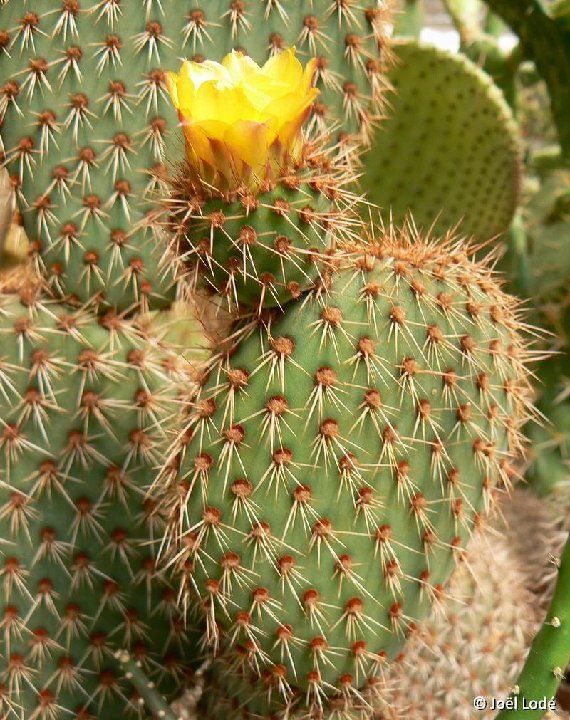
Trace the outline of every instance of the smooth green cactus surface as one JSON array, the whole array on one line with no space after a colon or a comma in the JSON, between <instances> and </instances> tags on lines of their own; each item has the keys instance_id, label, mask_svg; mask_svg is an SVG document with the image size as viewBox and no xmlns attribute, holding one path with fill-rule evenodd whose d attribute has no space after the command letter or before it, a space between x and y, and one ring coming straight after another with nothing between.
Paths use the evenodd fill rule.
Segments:
<instances>
[{"instance_id":1,"label":"smooth green cactus surface","mask_svg":"<svg viewBox=\"0 0 570 720\"><path fill-rule=\"evenodd\" d=\"M568 589L570 585L570 539L568 539L560 557L555 559L559 569L555 591L545 621L533 641L526 662L507 705L497 716L497 720L540 720L544 715L546 709L553 709L544 703L552 702L558 687L564 676L564 671L570 655L570 605L568 601Z\"/></svg>"},{"instance_id":2,"label":"smooth green cactus surface","mask_svg":"<svg viewBox=\"0 0 570 720\"><path fill-rule=\"evenodd\" d=\"M169 139L179 122L169 100L164 81L166 70L179 70L181 58L221 60L233 48L244 50L260 63L284 47L295 45L303 63L313 56L319 56L317 85L322 91L313 113L312 126L325 127L338 123L338 132L365 132L377 110L384 86L379 66L383 55L385 6L375 0L363 6L321 0L306 4L291 0L210 0L188 4L175 0L25 0L10 0L0 8L0 129L5 149L4 162L17 188L26 230L56 291L121 309L159 307L169 304L175 295L172 267L159 263L155 230L147 220L151 202L144 196L166 189L163 183L169 159L165 154ZM171 143L174 161L185 153L181 141Z\"/></svg>"},{"instance_id":3,"label":"smooth green cactus surface","mask_svg":"<svg viewBox=\"0 0 570 720\"><path fill-rule=\"evenodd\" d=\"M396 91L390 98L391 111L375 133L371 150L364 156L364 177L362 184L370 200L381 207L386 223L392 218L397 225L410 213L418 228L427 231L433 224L436 233L443 234L451 227L458 226L458 232L485 241L507 230L518 201L522 158L517 129L506 101L487 75L467 58L411 41L403 41L392 44L398 61L388 75Z\"/></svg>"},{"instance_id":4,"label":"smooth green cactus surface","mask_svg":"<svg viewBox=\"0 0 570 720\"><path fill-rule=\"evenodd\" d=\"M0 311L0 527L1 622L0 651L0 716L8 719L47 720L65 718L119 720L130 715L141 718L151 716L123 676L113 653L127 647L162 693L171 698L182 692L187 676L198 659L198 651L176 605L176 593L165 574L157 570L155 541L163 534L163 521L145 494L179 412L180 390L188 386L177 356L161 348L156 340L111 313L98 319L82 311L73 311L53 303L1 298Z\"/></svg>"},{"instance_id":5,"label":"smooth green cactus surface","mask_svg":"<svg viewBox=\"0 0 570 720\"><path fill-rule=\"evenodd\" d=\"M172 565L180 570L188 605L206 621L205 639L220 651L227 672L238 685L237 703L247 695L251 711L265 717L278 710L312 712L329 703L369 709L367 698L382 663L399 652L416 619L426 614L439 595L473 528L493 503L495 489L511 481L510 457L520 447L519 426L524 416L523 349L512 301L502 293L486 269L471 260L462 246L430 244L393 233L356 250L323 286L241 329L250 335L213 362L192 416L177 448L183 459L164 474L162 507L171 519L164 543L170 547Z\"/></svg>"}]
</instances>

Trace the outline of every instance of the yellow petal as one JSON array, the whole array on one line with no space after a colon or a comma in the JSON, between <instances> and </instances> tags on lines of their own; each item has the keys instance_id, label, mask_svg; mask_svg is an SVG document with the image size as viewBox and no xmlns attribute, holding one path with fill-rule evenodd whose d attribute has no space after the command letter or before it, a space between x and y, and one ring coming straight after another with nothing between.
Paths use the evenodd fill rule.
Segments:
<instances>
[{"instance_id":1,"label":"yellow petal","mask_svg":"<svg viewBox=\"0 0 570 720\"><path fill-rule=\"evenodd\" d=\"M168 71L165 76L165 81L167 89L172 101L173 105L177 108L179 107L178 88L178 79L179 77L177 73L172 72Z\"/></svg>"},{"instance_id":2,"label":"yellow petal","mask_svg":"<svg viewBox=\"0 0 570 720\"><path fill-rule=\"evenodd\" d=\"M226 88L222 93L213 82L208 82L202 85L196 95L196 101L194 105L194 118L199 121L203 120L220 119L227 125L244 119L257 120L260 115L248 100L241 88Z\"/></svg>"},{"instance_id":3,"label":"yellow petal","mask_svg":"<svg viewBox=\"0 0 570 720\"><path fill-rule=\"evenodd\" d=\"M244 174L244 169L243 162L227 144L224 140L211 139L210 142L211 151L214 158L214 162L213 166L217 175L213 184L220 186L233 187L239 183Z\"/></svg>"},{"instance_id":4,"label":"yellow petal","mask_svg":"<svg viewBox=\"0 0 570 720\"><path fill-rule=\"evenodd\" d=\"M295 55L295 48L291 48L271 58L261 68L250 58L239 52L229 53L220 64L208 60L202 63L184 61L179 74L166 73L166 85L184 128L189 166L189 176L220 184L221 188L230 188L241 182L249 183L252 178L273 177L287 162L298 157L302 143L300 129L318 92L313 86L317 60L312 58L304 68Z\"/></svg>"},{"instance_id":5,"label":"yellow petal","mask_svg":"<svg viewBox=\"0 0 570 720\"><path fill-rule=\"evenodd\" d=\"M221 63L228 71L234 84L239 84L245 78L260 73L261 69L253 59L235 50L224 57Z\"/></svg>"},{"instance_id":6,"label":"yellow petal","mask_svg":"<svg viewBox=\"0 0 570 720\"><path fill-rule=\"evenodd\" d=\"M204 82L216 82L220 88L232 85L231 76L225 67L213 61L207 60L202 62L186 61L184 62L181 70L181 74L192 86L197 91Z\"/></svg>"},{"instance_id":7,"label":"yellow petal","mask_svg":"<svg viewBox=\"0 0 570 720\"><path fill-rule=\"evenodd\" d=\"M192 164L200 164L202 161L212 165L214 164L214 158L210 146L209 136L205 130L198 125L186 124L183 129L187 145L187 153Z\"/></svg>"},{"instance_id":8,"label":"yellow petal","mask_svg":"<svg viewBox=\"0 0 570 720\"><path fill-rule=\"evenodd\" d=\"M225 137L226 145L232 148L233 152L257 174L263 173L267 157L268 148L273 142L276 136L276 123L257 123L245 120L228 127Z\"/></svg>"},{"instance_id":9,"label":"yellow petal","mask_svg":"<svg viewBox=\"0 0 570 720\"><path fill-rule=\"evenodd\" d=\"M305 67L303 74L303 83L304 91L308 92L311 87L312 86L317 69L318 60L315 56L309 60L309 61Z\"/></svg>"},{"instance_id":10,"label":"yellow petal","mask_svg":"<svg viewBox=\"0 0 570 720\"><path fill-rule=\"evenodd\" d=\"M179 79L177 84L178 102L178 108L186 115L192 116L193 108L195 100L195 91L193 85L184 79Z\"/></svg>"},{"instance_id":11,"label":"yellow petal","mask_svg":"<svg viewBox=\"0 0 570 720\"><path fill-rule=\"evenodd\" d=\"M295 56L295 48L291 47L273 56L267 60L262 69L262 73L267 76L277 79L281 82L291 85L297 85L300 81L303 75L303 69L301 63Z\"/></svg>"},{"instance_id":12,"label":"yellow petal","mask_svg":"<svg viewBox=\"0 0 570 720\"><path fill-rule=\"evenodd\" d=\"M287 95L291 92L291 87L283 83L275 83L272 79L263 77L251 79L249 78L242 83L241 87L245 96L250 104L259 111L263 112L265 107L274 99Z\"/></svg>"},{"instance_id":13,"label":"yellow petal","mask_svg":"<svg viewBox=\"0 0 570 720\"><path fill-rule=\"evenodd\" d=\"M280 118L282 123L284 123L303 113L313 102L318 92L316 89L307 94L293 93L274 99L264 109L264 113L270 116L274 116Z\"/></svg>"},{"instance_id":14,"label":"yellow petal","mask_svg":"<svg viewBox=\"0 0 570 720\"><path fill-rule=\"evenodd\" d=\"M288 122L283 124L279 129L278 138L284 153L294 160L297 158L302 140L300 130L310 111L308 107L305 112L298 115Z\"/></svg>"}]
</instances>

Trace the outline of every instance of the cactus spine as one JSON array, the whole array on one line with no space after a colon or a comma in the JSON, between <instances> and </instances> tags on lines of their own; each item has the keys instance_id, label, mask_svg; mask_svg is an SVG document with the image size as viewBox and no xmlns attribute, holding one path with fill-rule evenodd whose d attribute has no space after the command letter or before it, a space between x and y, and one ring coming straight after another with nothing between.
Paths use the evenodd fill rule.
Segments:
<instances>
[{"instance_id":1,"label":"cactus spine","mask_svg":"<svg viewBox=\"0 0 570 720\"><path fill-rule=\"evenodd\" d=\"M315 147L307 145L297 167L284 167L275 179L265 181L257 193L244 185L231 192L219 191L209 185L188 184L183 167L179 174L180 180L173 182L173 191L165 204L166 217L163 221L172 231L171 251L184 264L186 280L191 286L224 298L229 310L259 311L263 308L281 306L315 285L330 265L335 251L357 238L362 225L353 212L359 200L343 186L353 179L353 173L331 160L330 153L323 153L322 144L315 143Z\"/></svg>"},{"instance_id":2,"label":"cactus spine","mask_svg":"<svg viewBox=\"0 0 570 720\"><path fill-rule=\"evenodd\" d=\"M557 526L556 515L544 500L538 500L525 490L515 489L512 495L501 497L499 516L471 538L464 555L450 579L446 594L427 617L418 623L402 650L393 661L383 666L381 679L386 705L377 707L376 720L423 720L430 718L457 720L473 717L473 697L482 696L488 701L488 709L476 712L479 719L491 720L497 713L490 706L490 698L506 699L522 666L532 636L540 626L550 598L554 578L544 576L549 556L559 553L564 540ZM206 673L206 682L198 713L199 720L208 720L236 712L223 663L214 664ZM537 596L543 609L537 609Z\"/></svg>"},{"instance_id":3,"label":"cactus spine","mask_svg":"<svg viewBox=\"0 0 570 720\"><path fill-rule=\"evenodd\" d=\"M156 552L152 544L162 533L163 521L145 494L161 457L161 448L177 425L180 387L189 384L180 357L168 351L147 331L110 313L100 318L26 295L22 299L2 297L0 308L0 468L0 513L2 597L1 694L3 717L23 716L31 720L46 720L66 716L84 719L98 717L116 720L133 711L137 717L150 717L129 684L124 682L113 652L125 647L139 660L162 693L171 698L180 693L199 654L176 606L176 594L164 573L156 573Z\"/></svg>"},{"instance_id":4,"label":"cactus spine","mask_svg":"<svg viewBox=\"0 0 570 720\"><path fill-rule=\"evenodd\" d=\"M371 713L380 665L399 652L409 631L438 598L473 529L494 502L495 490L511 483L510 457L520 449L519 426L526 416L524 350L514 307L482 266L470 260L466 249L448 242L440 246L391 231L339 258L327 282L275 312L247 322L236 345L213 362L186 430L175 450L181 460L162 477L169 485L161 505L170 518L171 563L178 569L188 606L206 622L205 641L218 650L235 684L237 705L245 703L256 716L298 712L314 718L321 713Z\"/></svg>"},{"instance_id":5,"label":"cactus spine","mask_svg":"<svg viewBox=\"0 0 570 720\"><path fill-rule=\"evenodd\" d=\"M379 70L383 41L383 5L354 10L321 2L313 4L309 13L301 13L296 3L209 2L182 15L178 2L94 1L63 0L56 8L46 0L3 3L0 19L0 62L6 81L0 94L0 119L5 150L2 160L11 175L38 266L54 294L73 303L93 303L98 311L114 310L99 319L79 315L81 328L66 345L84 342L98 365L84 380L64 351L58 361L73 371L72 380L62 377L44 401L44 387L20 388L11 374L16 363L8 359L8 387L21 395L4 412L38 425L36 434L47 444L42 428L64 401L58 439L50 447L55 467L62 461L64 477L84 464L77 490L89 479L83 495L63 503L68 491L57 486L55 505L62 514L61 540L56 538L62 572L72 579L66 584L61 577L44 585L47 608L56 607L42 645L30 655L22 646L6 656L8 683L6 702L21 706L29 717L47 718L60 711L73 712L77 697L96 712L110 718L125 712L125 698L111 658L112 649L128 646L157 680L160 691L171 697L182 687L181 664L172 656L161 671L156 661L158 640L170 644L183 636L173 599L149 563L139 569L144 541L152 540L161 518L153 513L139 529L137 516L118 518L137 503L161 457L152 437L175 427L178 407L171 382L161 391L154 383L165 382L168 369L151 359L148 366L131 368L128 358L118 362L114 355L136 337L143 347L131 348L132 362L161 353L121 320L125 313L169 306L178 295L175 264L160 263L164 238L149 214L157 191L165 191L167 132L178 124L166 95L165 70L183 53L202 60L201 51L217 59L249 38L250 51L260 62L295 42L306 56L317 55L322 94L313 125L320 127L335 114L344 133L364 132L377 110L382 87ZM22 581L8 589L17 595L13 604L26 634L41 606L19 609L35 597L17 573L31 564L40 573L43 555L34 552L36 525L53 530L43 507L29 516L13 505L21 496L32 505L35 497L13 489L28 480L12 468L19 426L5 426L17 436L4 438L6 471L12 476L4 489L14 491L5 504L5 523L14 513L23 520L6 528L7 536L31 527L26 557L9 556L7 575ZM95 649L79 617L78 640L69 649L74 658L58 669L60 648L52 634L58 634L59 601L78 607L90 621L104 623ZM33 342L59 341L61 332L48 324L49 316L68 315L63 306L39 307L38 317L23 318L24 331L30 323ZM119 590L106 615L105 597L88 591L91 582L107 577ZM131 595L121 588L129 577L136 612L122 613ZM32 447L22 463L22 470L35 463ZM137 584L148 580L149 605ZM137 389L124 378L130 373L143 384ZM97 666L107 652L112 669ZM262 38L252 27L263 24L268 36ZM20 682L20 667L35 682ZM136 482L127 477L123 488L122 473L136 472ZM86 543L91 532L89 554L75 545ZM143 428L136 425L134 415L149 424ZM31 322L45 317L46 329ZM28 127L18 120L26 115L32 120ZM197 650L192 646L188 656L193 663ZM61 679L66 667L73 680ZM141 645L149 632L148 649Z\"/></svg>"},{"instance_id":6,"label":"cactus spine","mask_svg":"<svg viewBox=\"0 0 570 720\"><path fill-rule=\"evenodd\" d=\"M259 63L286 47L296 45L302 58L318 57L318 87L322 90L311 121L318 129L338 122L338 132L366 134L378 111L384 88L379 66L384 56L387 7L376 0L362 6L321 0L307 4L289 0L210 0L182 8L179 0L81 0L28 0L24 3L10 0L0 12L0 73L4 79L0 94L0 118L5 149L4 161L18 193L26 230L35 248L40 269L47 274L56 293L125 310L156 308L168 305L177 295L172 257L162 264L159 232L147 219L153 203L146 193L166 192L167 146L179 150L173 134L178 121L165 91L165 70L177 68L180 57L219 60L233 48L243 48Z\"/></svg>"},{"instance_id":7,"label":"cactus spine","mask_svg":"<svg viewBox=\"0 0 570 720\"><path fill-rule=\"evenodd\" d=\"M217 295L225 292L248 316L210 367L188 424L167 456L148 449L149 434L177 423L179 398L163 397L144 372L156 380L173 371L169 362L145 361L156 347L147 337L116 364L113 354L139 337L115 311L80 327L98 366L78 387L69 379L43 402L44 387L20 388L4 444L10 491L20 423L31 421L43 442L42 424L71 386L76 402L63 407L72 426L59 425L54 446L66 476L76 463L96 466L108 458L116 437L129 449L112 466L131 471L133 460L143 467L137 480L147 483L154 464L163 463L166 487L161 509L171 521L163 542L181 579L181 598L206 628L204 637L231 671L237 705L247 702L258 717L299 711L303 716L370 716L381 663L398 652L415 623L443 593L443 586L473 529L511 476L509 461L520 445L519 426L526 414L524 354L516 311L492 280L462 249L389 234L352 249L341 232L343 255L329 226L337 220L334 195L296 169L254 198L255 209L244 196L182 195L182 200L197 208L189 224L170 217L168 229L178 225L168 264L157 262L165 244L149 196L167 191L166 150L176 119L164 96L164 66L190 45L197 61L210 46L218 59L238 43L258 60L296 41L305 56L316 55L323 102L314 108L312 129L324 126L330 97L342 98L343 130L367 134L380 93L381 3L366 8L347 2L311 2L311 14L298 14L299 5L283 1L212 3L190 11L181 26L173 1L145 0L145 20L135 2L63 0L60 8L35 0L18 17L13 0L4 6L9 22L0 37L10 71L0 99L7 164L32 228L37 261L59 297L125 313L170 305L182 292L177 263L187 263L198 280L205 278ZM65 551L92 535L100 544L94 562L85 550L63 562L73 592L94 567L106 575L105 552L132 572L128 530L114 525L118 504L86 492L67 506L71 531ZM74 703L74 683L60 680L62 668L48 668L54 654L49 628L41 627L39 650L8 660L15 682L7 691L41 720ZM122 713L125 700L113 667L94 667L99 679L85 699L100 713ZM139 608L111 624L111 648L99 637L98 652L121 650L138 631ZM285 192L289 210L309 195L311 214L301 206L291 245L277 246ZM11 494L4 508L19 520L6 528L15 537L45 518L25 513L26 498ZM30 550L29 557L8 556L9 590L28 600L20 563L39 564ZM40 576L41 592L25 615L50 614L62 594ZM44 339L45 326L59 340L59 328L34 324L35 315L22 327L33 343ZM29 659L44 686L19 686L20 668ZM126 418L149 419L149 427L128 430L111 415L124 409ZM171 587L158 605L169 623L176 612ZM13 120L24 109L38 119L25 135ZM179 691L181 673L176 659L167 664L175 676L167 695ZM94 347L90 327L109 331L109 339ZM270 33L268 46L252 28L263 18ZM7 357L5 397L11 396L13 358ZM130 374L146 381L136 388L113 372ZM163 629L146 606L148 624L160 636ZM111 371L99 371L103 353L111 353ZM51 103L63 93L69 97L62 113ZM94 654L90 635L80 662ZM133 80L118 77L124 66L132 70ZM157 592L160 577L149 582L149 593ZM98 606L89 611L98 621L104 617ZM210 246L199 256L206 231ZM245 267L241 277L234 272L240 259ZM60 349L64 364L77 363ZM181 626L169 624L169 640ZM250 239L240 237L247 220ZM233 241L221 249L222 235ZM249 275L260 281L247 288Z\"/></svg>"}]
</instances>

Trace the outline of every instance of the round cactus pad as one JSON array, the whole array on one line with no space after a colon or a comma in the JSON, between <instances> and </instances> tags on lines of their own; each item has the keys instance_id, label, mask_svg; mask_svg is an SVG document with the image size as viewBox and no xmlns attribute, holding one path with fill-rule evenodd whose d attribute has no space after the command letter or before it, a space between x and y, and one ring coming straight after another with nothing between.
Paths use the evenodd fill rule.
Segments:
<instances>
[{"instance_id":1,"label":"round cactus pad","mask_svg":"<svg viewBox=\"0 0 570 720\"><path fill-rule=\"evenodd\" d=\"M506 230L518 202L521 154L516 128L509 108L501 93L485 73L465 57L413 42L395 42L394 50L399 61L389 75L396 92L390 99L389 117L377 128L371 149L365 157L363 185L370 200L381 206L384 219L400 224L410 212L418 228L426 230L434 224L435 234L442 234L459 223L459 233L486 240Z\"/></svg>"}]
</instances>

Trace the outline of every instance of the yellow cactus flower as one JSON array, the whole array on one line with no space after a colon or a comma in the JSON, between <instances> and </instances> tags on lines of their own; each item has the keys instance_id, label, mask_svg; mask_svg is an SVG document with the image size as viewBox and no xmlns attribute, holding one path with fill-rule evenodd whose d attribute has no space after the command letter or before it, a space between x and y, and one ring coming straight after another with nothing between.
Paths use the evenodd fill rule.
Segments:
<instances>
[{"instance_id":1,"label":"yellow cactus flower","mask_svg":"<svg viewBox=\"0 0 570 720\"><path fill-rule=\"evenodd\" d=\"M192 180L202 180L225 191L243 183L252 187L273 176L288 163L298 159L301 149L301 127L318 92L312 85L317 59L311 59L304 69L295 55L294 47L272 57L261 67L250 58L237 51L232 51L219 63L207 60L203 62L184 61L179 73L168 72L166 76L167 87L183 128Z\"/></svg>"}]
</instances>

